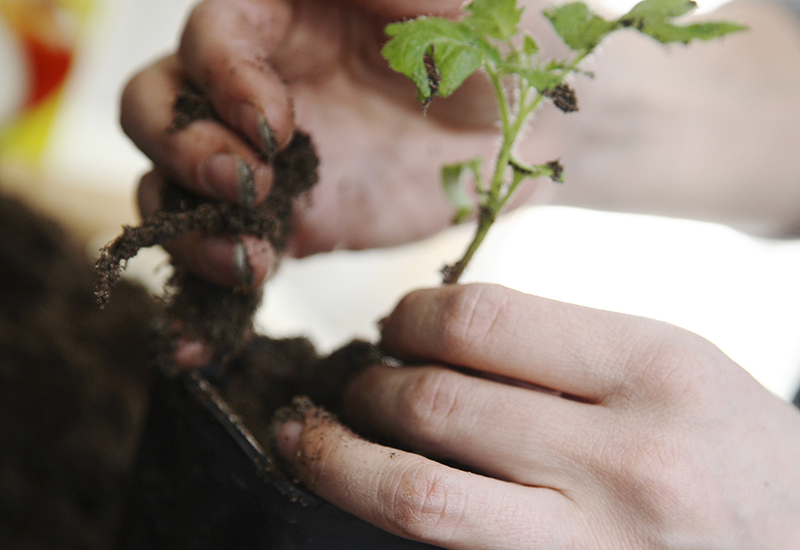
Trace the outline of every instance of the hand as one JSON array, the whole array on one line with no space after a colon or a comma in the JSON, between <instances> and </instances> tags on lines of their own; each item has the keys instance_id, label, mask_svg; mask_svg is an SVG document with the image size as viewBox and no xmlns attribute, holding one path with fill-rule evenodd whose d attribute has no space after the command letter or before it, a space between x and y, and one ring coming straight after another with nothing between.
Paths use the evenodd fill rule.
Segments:
<instances>
[{"instance_id":1,"label":"hand","mask_svg":"<svg viewBox=\"0 0 800 550\"><path fill-rule=\"evenodd\" d=\"M489 83L477 75L449 99L434 101L425 117L411 81L391 71L379 52L385 40L382 28L391 20L423 13L456 16L462 0L305 1L271 0L206 0L197 6L186 25L178 54L166 57L132 78L122 97L122 126L139 148L153 160L157 170L142 180L139 192L140 209L145 217L160 209L159 190L167 177L197 194L223 201L263 201L274 184L271 168L256 155L285 147L297 127L311 134L321 158L320 182L298 214L290 251L300 256L331 249L384 246L415 240L447 227L454 212L438 185L441 164L494 154L497 137L494 99ZM172 243L168 250L197 273L220 284L238 284L232 265L234 243L229 239L191 235ZM178 92L187 79L207 95L222 121L198 120L182 131L168 132L173 119L172 107ZM257 284L266 277L273 259L262 245L244 242ZM254 193L238 184L242 170L250 173L255 184ZM556 155L556 144L543 147Z\"/></svg>"},{"instance_id":2,"label":"hand","mask_svg":"<svg viewBox=\"0 0 800 550\"><path fill-rule=\"evenodd\" d=\"M406 296L383 324L383 345L390 354L423 366L396 368L376 365L357 377L346 391L344 417L357 431L437 459L463 465L465 469L446 466L429 458L368 442L326 417L308 416L304 422L291 421L280 428L276 443L290 467L313 492L385 530L452 549L574 548L578 549L701 548L800 548L800 412L772 395L710 343L693 334L659 322L550 301L496 286L474 285L419 291Z\"/></svg>"}]
</instances>

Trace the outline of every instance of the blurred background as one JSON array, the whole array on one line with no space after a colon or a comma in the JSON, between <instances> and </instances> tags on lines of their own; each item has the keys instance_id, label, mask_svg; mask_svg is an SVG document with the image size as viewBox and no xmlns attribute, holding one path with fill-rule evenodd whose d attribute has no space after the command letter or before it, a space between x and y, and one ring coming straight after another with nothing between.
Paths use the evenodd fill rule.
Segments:
<instances>
[{"instance_id":1,"label":"blurred background","mask_svg":"<svg viewBox=\"0 0 800 550\"><path fill-rule=\"evenodd\" d=\"M550 206L525 208L506 217L492 233L464 280L494 282L555 299L660 319L687 328L711 340L777 395L791 399L800 379L800 242L760 240L717 224ZM0 0L0 190L20 195L63 222L92 253L118 233L122 224L136 222L133 197L135 183L150 165L119 130L119 97L125 81L140 67L174 49L193 0ZM306 334L323 350L329 350L355 336L375 338L376 324L408 289L438 284L438 269L458 256L469 238L470 227L458 227L425 242L388 250L361 252L337 252L299 261L287 260L267 291L259 319L262 331L275 336ZM165 276L164 255L158 251L146 251L131 263L129 273L156 289ZM608 9L624 11L631 2L608 3ZM701 2L701 9L711 9L715 4Z\"/></svg>"}]
</instances>

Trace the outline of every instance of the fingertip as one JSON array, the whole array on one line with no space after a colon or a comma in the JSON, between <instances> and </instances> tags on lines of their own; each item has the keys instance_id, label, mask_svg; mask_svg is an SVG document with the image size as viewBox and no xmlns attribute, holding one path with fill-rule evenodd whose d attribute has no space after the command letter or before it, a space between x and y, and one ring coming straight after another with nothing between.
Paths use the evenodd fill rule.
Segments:
<instances>
[{"instance_id":1,"label":"fingertip","mask_svg":"<svg viewBox=\"0 0 800 550\"><path fill-rule=\"evenodd\" d=\"M199 340L193 340L183 337L179 337L174 343L174 348L172 358L177 369L185 371L199 369L210 363L213 358L213 351L207 343Z\"/></svg>"},{"instance_id":2,"label":"fingertip","mask_svg":"<svg viewBox=\"0 0 800 550\"><path fill-rule=\"evenodd\" d=\"M210 155L203 159L198 169L198 179L203 190L217 200L223 200L237 203L247 208L251 208L265 199L272 186L274 173L272 167L257 160L248 161L238 155L225 152L218 152Z\"/></svg>"},{"instance_id":3,"label":"fingertip","mask_svg":"<svg viewBox=\"0 0 800 550\"><path fill-rule=\"evenodd\" d=\"M230 116L231 123L248 137L251 142L261 154L265 162L270 163L277 152L286 147L292 138L294 125L293 106L291 99L284 89L280 89L276 94L260 101L258 107L252 100L240 101L232 105Z\"/></svg>"},{"instance_id":4,"label":"fingertip","mask_svg":"<svg viewBox=\"0 0 800 550\"><path fill-rule=\"evenodd\" d=\"M276 431L275 440L275 445L279 455L285 462L290 463L297 458L297 451L298 445L304 426L300 420L292 419L279 426Z\"/></svg>"},{"instance_id":5,"label":"fingertip","mask_svg":"<svg viewBox=\"0 0 800 550\"><path fill-rule=\"evenodd\" d=\"M257 238L251 235L243 235L240 239L241 244L249 265L251 276L249 285L245 285L249 291L260 286L275 274L279 266L280 261L280 257L269 241Z\"/></svg>"},{"instance_id":6,"label":"fingertip","mask_svg":"<svg viewBox=\"0 0 800 550\"><path fill-rule=\"evenodd\" d=\"M225 236L215 237L198 236L197 241L189 244L193 250L188 254L187 267L202 278L219 285L239 288L245 291L251 291L261 286L265 280L273 275L279 265L279 257L269 242L250 235L243 235L237 238Z\"/></svg>"},{"instance_id":7,"label":"fingertip","mask_svg":"<svg viewBox=\"0 0 800 550\"><path fill-rule=\"evenodd\" d=\"M224 121L248 139L267 161L290 142L294 129L294 107L288 90L282 77L268 63L271 52L283 39L292 21L292 8L287 2L229 2L225 0L207 0L197 6L191 13L180 42L178 54L191 80L207 94L216 111Z\"/></svg>"}]
</instances>

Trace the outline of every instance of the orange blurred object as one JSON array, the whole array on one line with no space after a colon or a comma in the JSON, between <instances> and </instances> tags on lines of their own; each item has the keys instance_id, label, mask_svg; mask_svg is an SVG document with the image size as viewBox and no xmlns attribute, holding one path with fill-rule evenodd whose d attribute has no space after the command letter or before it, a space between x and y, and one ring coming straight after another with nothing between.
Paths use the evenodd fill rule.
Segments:
<instances>
[{"instance_id":1,"label":"orange blurred object","mask_svg":"<svg viewBox=\"0 0 800 550\"><path fill-rule=\"evenodd\" d=\"M14 109L5 127L0 127L0 161L12 159L30 165L35 165L39 156L46 144L50 127L56 112L59 93L63 88L73 63L79 32L88 12L90 0L0 0L0 17L18 51L18 64L23 70L7 78L17 78L20 96L11 103Z\"/></svg>"}]
</instances>

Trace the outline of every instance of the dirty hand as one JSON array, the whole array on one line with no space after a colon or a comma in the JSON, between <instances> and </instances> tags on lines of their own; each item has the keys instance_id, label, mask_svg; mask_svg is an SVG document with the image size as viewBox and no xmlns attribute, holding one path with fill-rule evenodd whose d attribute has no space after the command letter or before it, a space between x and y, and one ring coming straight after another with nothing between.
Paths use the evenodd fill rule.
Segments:
<instances>
[{"instance_id":1,"label":"dirty hand","mask_svg":"<svg viewBox=\"0 0 800 550\"><path fill-rule=\"evenodd\" d=\"M260 158L286 146L297 128L311 134L321 158L320 182L298 213L289 252L299 256L337 248L361 248L390 245L422 238L446 227L454 212L438 186L440 165L492 153L497 145L496 116L492 89L482 77L475 77L453 96L433 102L425 118L411 81L391 71L379 52L386 39L382 30L389 21L420 14L457 15L463 0L391 0L373 1L205 0L195 8L184 30L178 53L160 60L131 79L123 95L121 120L124 130L157 167L141 181L139 192L140 209L145 217L161 209L159 190L167 178L195 193L221 201L261 203L275 184L270 165ZM168 249L181 261L204 278L223 284L236 285L234 241L195 234L178 239ZM176 95L187 79L208 96L220 120L199 120L180 131L169 132ZM273 259L272 251L254 240L243 239L256 284L264 280ZM543 149L557 151L552 135Z\"/></svg>"},{"instance_id":2,"label":"dirty hand","mask_svg":"<svg viewBox=\"0 0 800 550\"><path fill-rule=\"evenodd\" d=\"M432 366L373 367L357 377L346 392L344 418L360 432L422 453L417 455L368 442L333 421L310 416L303 422L291 421L280 428L275 442L289 465L310 489L337 505L388 531L451 549L569 548L574 549L692 548L800 549L800 413L768 392L709 342L675 327L653 321L541 299L496 286L474 285L418 291L404 298L382 327L385 350L410 362ZM426 457L466 467L449 467Z\"/></svg>"}]
</instances>

